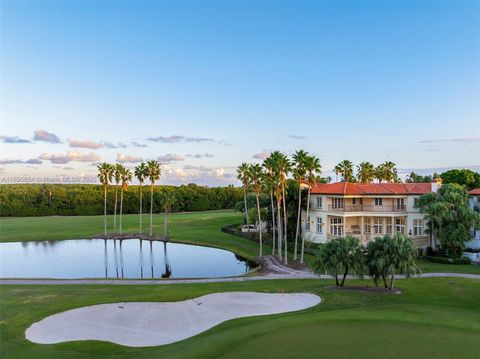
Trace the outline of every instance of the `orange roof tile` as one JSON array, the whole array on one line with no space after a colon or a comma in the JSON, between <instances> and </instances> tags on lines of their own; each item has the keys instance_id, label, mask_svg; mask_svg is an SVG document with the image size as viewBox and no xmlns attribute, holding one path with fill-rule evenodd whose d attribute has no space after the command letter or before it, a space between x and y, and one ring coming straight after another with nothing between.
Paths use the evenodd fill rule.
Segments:
<instances>
[{"instance_id":1,"label":"orange roof tile","mask_svg":"<svg viewBox=\"0 0 480 359\"><path fill-rule=\"evenodd\" d=\"M468 192L470 195L480 195L480 188L476 188L478 189L474 189Z\"/></svg>"},{"instance_id":2,"label":"orange roof tile","mask_svg":"<svg viewBox=\"0 0 480 359\"><path fill-rule=\"evenodd\" d=\"M312 188L311 194L325 194L348 195L419 195L431 192L431 183L367 183L369 184L361 183L338 182L328 184L316 183Z\"/></svg>"}]
</instances>

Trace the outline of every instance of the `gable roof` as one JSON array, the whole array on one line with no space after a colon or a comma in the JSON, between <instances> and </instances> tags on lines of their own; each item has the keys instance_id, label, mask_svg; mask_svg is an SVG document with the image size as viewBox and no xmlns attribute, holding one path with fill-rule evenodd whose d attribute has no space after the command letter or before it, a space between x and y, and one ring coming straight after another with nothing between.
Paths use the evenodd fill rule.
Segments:
<instances>
[{"instance_id":1,"label":"gable roof","mask_svg":"<svg viewBox=\"0 0 480 359\"><path fill-rule=\"evenodd\" d=\"M347 195L421 195L432 191L431 183L362 183L340 182L327 184L317 183L312 187L311 194L324 194Z\"/></svg>"},{"instance_id":2,"label":"gable roof","mask_svg":"<svg viewBox=\"0 0 480 359\"><path fill-rule=\"evenodd\" d=\"M480 195L480 188L476 188L478 189L474 189L468 192L470 195Z\"/></svg>"}]
</instances>

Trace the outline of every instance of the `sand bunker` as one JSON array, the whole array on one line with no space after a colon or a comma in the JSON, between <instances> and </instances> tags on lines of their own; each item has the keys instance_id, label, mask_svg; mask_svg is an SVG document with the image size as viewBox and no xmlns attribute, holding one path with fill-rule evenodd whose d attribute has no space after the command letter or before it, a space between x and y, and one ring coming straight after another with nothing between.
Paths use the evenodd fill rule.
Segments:
<instances>
[{"instance_id":1,"label":"sand bunker","mask_svg":"<svg viewBox=\"0 0 480 359\"><path fill-rule=\"evenodd\" d=\"M30 326L26 331L26 338L34 343L48 344L79 340L95 340L106 341L133 347L155 346L176 342L191 337L230 319L259 315L275 314L300 310L317 305L322 300L318 296L306 293L282 294L246 292L228 292L211 294L193 299L180 302L134 302L94 305L70 310L50 316Z\"/></svg>"}]
</instances>

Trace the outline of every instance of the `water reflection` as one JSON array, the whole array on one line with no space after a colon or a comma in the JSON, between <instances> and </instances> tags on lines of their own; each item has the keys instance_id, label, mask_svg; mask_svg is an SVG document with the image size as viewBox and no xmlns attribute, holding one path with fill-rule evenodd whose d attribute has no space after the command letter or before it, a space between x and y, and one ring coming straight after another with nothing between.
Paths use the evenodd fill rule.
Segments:
<instances>
[{"instance_id":1,"label":"water reflection","mask_svg":"<svg viewBox=\"0 0 480 359\"><path fill-rule=\"evenodd\" d=\"M212 248L181 244L134 239L123 240L103 239L88 240L48 241L0 243L0 277L7 278L136 278L205 278L219 276L229 276L240 275L251 269L248 261L228 251Z\"/></svg>"}]
</instances>

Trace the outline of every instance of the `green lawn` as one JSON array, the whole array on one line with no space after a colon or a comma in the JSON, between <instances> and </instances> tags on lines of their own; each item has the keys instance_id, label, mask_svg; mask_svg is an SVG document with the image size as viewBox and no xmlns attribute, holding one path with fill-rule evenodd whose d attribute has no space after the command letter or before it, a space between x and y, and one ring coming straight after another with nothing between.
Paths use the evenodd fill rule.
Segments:
<instances>
[{"instance_id":1,"label":"green lawn","mask_svg":"<svg viewBox=\"0 0 480 359\"><path fill-rule=\"evenodd\" d=\"M456 278L428 278L397 281L404 293L398 295L334 290L325 288L333 282L322 280L285 280L237 283L181 284L162 286L106 286L102 285L68 286L1 286L1 358L182 358L268 358L308 358L312 357L339 358L477 358L480 347L480 281ZM100 303L131 301L178 301L210 293L225 291L302 292L311 292L322 296L322 303L315 307L298 312L238 319L226 322L190 339L164 346L141 348L131 348L109 343L94 341L72 342L53 345L41 345L28 342L24 336L25 329L31 324L49 315L73 308ZM168 327L168 323L157 324Z\"/></svg>"}]
</instances>

